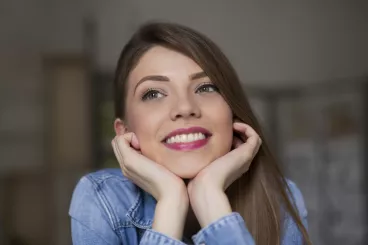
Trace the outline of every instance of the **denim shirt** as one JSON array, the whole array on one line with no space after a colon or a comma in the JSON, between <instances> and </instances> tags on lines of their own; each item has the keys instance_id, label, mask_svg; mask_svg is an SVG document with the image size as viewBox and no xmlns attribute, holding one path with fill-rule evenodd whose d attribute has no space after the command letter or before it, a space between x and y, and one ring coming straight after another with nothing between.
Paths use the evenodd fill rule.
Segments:
<instances>
[{"instance_id":1,"label":"denim shirt","mask_svg":"<svg viewBox=\"0 0 368 245\"><path fill-rule=\"evenodd\" d=\"M74 191L69 212L71 219L73 245L154 245L169 244L173 245L194 244L198 245L207 244L236 245L234 244L254 245L255 243L243 219L239 214L235 212L223 217L202 229L190 239L185 239L181 241L175 239L167 236L152 229L156 201L152 196L142 190L122 175L121 169L106 169L84 176L77 185ZM284 224L284 234L281 245L303 245L302 236L295 222L290 217L286 217ZM294 183L288 180L289 185L293 199L303 223L307 226L306 217L307 213L301 193Z\"/></svg>"}]
</instances>

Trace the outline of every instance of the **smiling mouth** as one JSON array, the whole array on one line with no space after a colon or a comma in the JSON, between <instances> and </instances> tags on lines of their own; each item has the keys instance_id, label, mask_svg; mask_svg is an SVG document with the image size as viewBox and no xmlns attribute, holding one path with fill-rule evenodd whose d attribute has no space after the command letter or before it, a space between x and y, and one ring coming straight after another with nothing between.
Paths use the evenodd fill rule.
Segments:
<instances>
[{"instance_id":1,"label":"smiling mouth","mask_svg":"<svg viewBox=\"0 0 368 245\"><path fill-rule=\"evenodd\" d=\"M184 143L191 143L197 141L203 140L209 137L210 136L203 133L192 133L188 134L182 134L170 137L165 140L165 144Z\"/></svg>"},{"instance_id":2,"label":"smiling mouth","mask_svg":"<svg viewBox=\"0 0 368 245\"><path fill-rule=\"evenodd\" d=\"M194 128L183 129L179 129L174 131L167 136L163 141L164 145L169 148L175 150L184 151L188 151L197 149L202 147L206 145L212 135L209 131L203 128L199 127L192 127Z\"/></svg>"}]
</instances>

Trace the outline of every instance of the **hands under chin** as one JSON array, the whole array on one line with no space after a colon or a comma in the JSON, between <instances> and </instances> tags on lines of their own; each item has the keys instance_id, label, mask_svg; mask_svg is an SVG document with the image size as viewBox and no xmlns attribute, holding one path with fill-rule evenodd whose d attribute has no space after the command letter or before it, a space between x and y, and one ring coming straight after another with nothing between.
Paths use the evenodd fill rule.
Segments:
<instances>
[{"instance_id":1,"label":"hands under chin","mask_svg":"<svg viewBox=\"0 0 368 245\"><path fill-rule=\"evenodd\" d=\"M260 138L250 126L242 123L234 123L234 130L240 132L244 137L243 142L234 137L233 145L234 149L225 155L217 159L199 173L194 179L190 180L187 186L181 179L162 166L148 159L141 154L138 140L133 133L127 133L121 136L117 136L112 142L112 146L117 159L121 167L123 174L141 188L152 195L157 201L153 225L153 229L175 238L181 238L189 204L191 205L194 213L201 227L204 227L224 216L232 212L228 199L225 193L226 188L248 170L250 164L259 149L261 142Z\"/></svg>"},{"instance_id":2,"label":"hands under chin","mask_svg":"<svg viewBox=\"0 0 368 245\"><path fill-rule=\"evenodd\" d=\"M218 219L231 213L232 211L229 201L225 193L225 191L231 184L248 170L251 163L260 148L261 140L257 133L249 126L243 123L238 123L238 122L233 125L235 131L239 132L244 136L243 141L241 141L235 137L233 143L234 149L225 155L217 159L205 168L193 179L188 183L187 187L189 200L194 213L196 216L201 227L205 227Z\"/></svg>"}]
</instances>

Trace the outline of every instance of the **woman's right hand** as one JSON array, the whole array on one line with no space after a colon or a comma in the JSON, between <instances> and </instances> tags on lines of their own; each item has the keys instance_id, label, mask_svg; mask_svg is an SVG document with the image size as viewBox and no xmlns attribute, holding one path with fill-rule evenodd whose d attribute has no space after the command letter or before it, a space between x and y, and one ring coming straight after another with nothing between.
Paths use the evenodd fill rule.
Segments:
<instances>
[{"instance_id":1,"label":"woman's right hand","mask_svg":"<svg viewBox=\"0 0 368 245\"><path fill-rule=\"evenodd\" d=\"M125 133L114 138L112 142L112 146L116 157L125 176L142 189L152 195L157 201L153 229L169 236L181 239L182 234L189 204L189 200L186 186L183 180L161 165L158 164L141 154L138 139L134 133Z\"/></svg>"}]
</instances>

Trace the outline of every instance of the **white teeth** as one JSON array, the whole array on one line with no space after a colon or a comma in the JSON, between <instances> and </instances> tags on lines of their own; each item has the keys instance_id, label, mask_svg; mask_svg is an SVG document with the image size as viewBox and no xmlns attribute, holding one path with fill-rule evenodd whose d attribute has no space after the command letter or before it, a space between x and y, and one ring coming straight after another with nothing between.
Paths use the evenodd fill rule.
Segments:
<instances>
[{"instance_id":1,"label":"white teeth","mask_svg":"<svg viewBox=\"0 0 368 245\"><path fill-rule=\"evenodd\" d=\"M186 134L178 135L171 137L166 140L166 143L170 144L175 143L186 143L201 140L205 139L207 137L202 133L195 133L193 134Z\"/></svg>"},{"instance_id":2,"label":"white teeth","mask_svg":"<svg viewBox=\"0 0 368 245\"><path fill-rule=\"evenodd\" d=\"M180 141L183 142L187 142L187 135L181 135L180 137Z\"/></svg>"},{"instance_id":3,"label":"white teeth","mask_svg":"<svg viewBox=\"0 0 368 245\"><path fill-rule=\"evenodd\" d=\"M181 137L179 135L175 135L177 136L173 137L173 141L176 142L180 142Z\"/></svg>"},{"instance_id":4,"label":"white teeth","mask_svg":"<svg viewBox=\"0 0 368 245\"><path fill-rule=\"evenodd\" d=\"M190 142L194 140L195 136L193 134L189 134L187 138L188 141Z\"/></svg>"}]
</instances>

